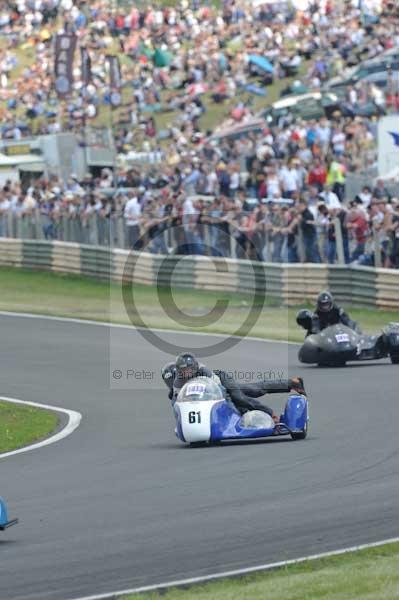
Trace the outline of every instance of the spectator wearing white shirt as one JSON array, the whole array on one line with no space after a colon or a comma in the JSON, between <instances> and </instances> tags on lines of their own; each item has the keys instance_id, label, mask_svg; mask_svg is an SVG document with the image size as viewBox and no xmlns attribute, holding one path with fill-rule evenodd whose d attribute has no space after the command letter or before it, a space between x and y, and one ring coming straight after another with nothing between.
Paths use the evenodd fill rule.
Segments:
<instances>
[{"instance_id":1,"label":"spectator wearing white shirt","mask_svg":"<svg viewBox=\"0 0 399 600\"><path fill-rule=\"evenodd\" d=\"M332 187L331 185L327 185L324 191L318 195L323 199L324 203L329 210L339 209L341 208L341 204L337 195L332 191Z\"/></svg>"},{"instance_id":2,"label":"spectator wearing white shirt","mask_svg":"<svg viewBox=\"0 0 399 600\"><path fill-rule=\"evenodd\" d=\"M183 211L182 220L185 238L185 242L186 246L185 251L189 254L202 254L202 242L196 228L199 212L191 198L187 196L183 203Z\"/></svg>"},{"instance_id":3,"label":"spectator wearing white shirt","mask_svg":"<svg viewBox=\"0 0 399 600\"><path fill-rule=\"evenodd\" d=\"M364 206L366 210L369 206L371 202L373 196L372 195L371 188L368 186L364 186L359 194L359 198L362 200L363 206Z\"/></svg>"},{"instance_id":4,"label":"spectator wearing white shirt","mask_svg":"<svg viewBox=\"0 0 399 600\"><path fill-rule=\"evenodd\" d=\"M280 175L282 184L283 196L287 198L291 198L296 191L298 191L298 174L296 170L292 164L291 167L284 166L280 171Z\"/></svg>"},{"instance_id":5,"label":"spectator wearing white shirt","mask_svg":"<svg viewBox=\"0 0 399 600\"><path fill-rule=\"evenodd\" d=\"M140 236L141 207L138 201L137 196L132 196L126 203L124 211L125 225L126 223L128 242L129 248L134 249L138 249L138 243Z\"/></svg>"},{"instance_id":6,"label":"spectator wearing white shirt","mask_svg":"<svg viewBox=\"0 0 399 600\"><path fill-rule=\"evenodd\" d=\"M230 197L235 198L236 195L238 191L240 184L240 177L239 168L235 166L233 166L231 172L230 183L229 187L230 193Z\"/></svg>"},{"instance_id":7,"label":"spectator wearing white shirt","mask_svg":"<svg viewBox=\"0 0 399 600\"><path fill-rule=\"evenodd\" d=\"M344 154L345 150L346 137L344 132L338 128L336 128L334 132L332 134L331 141L333 148L334 154L337 156L341 156Z\"/></svg>"},{"instance_id":8,"label":"spectator wearing white shirt","mask_svg":"<svg viewBox=\"0 0 399 600\"><path fill-rule=\"evenodd\" d=\"M5 196L4 198L0 200L0 237L4 237L3 236L7 237L8 235L8 223L7 214L11 205L11 203L9 199Z\"/></svg>"},{"instance_id":9,"label":"spectator wearing white shirt","mask_svg":"<svg viewBox=\"0 0 399 600\"><path fill-rule=\"evenodd\" d=\"M323 153L326 153L330 142L331 136L331 129L329 125L327 120L323 119L320 124L316 129L316 139L320 144L322 148Z\"/></svg>"}]
</instances>

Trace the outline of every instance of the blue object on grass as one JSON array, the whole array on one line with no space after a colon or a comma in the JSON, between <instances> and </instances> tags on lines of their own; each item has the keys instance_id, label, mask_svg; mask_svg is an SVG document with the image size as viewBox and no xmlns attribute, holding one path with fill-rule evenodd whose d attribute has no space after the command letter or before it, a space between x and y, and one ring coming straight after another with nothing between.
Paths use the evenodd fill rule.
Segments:
<instances>
[{"instance_id":1,"label":"blue object on grass","mask_svg":"<svg viewBox=\"0 0 399 600\"><path fill-rule=\"evenodd\" d=\"M250 56L249 54L249 62L265 72L272 73L274 72L274 68L270 61L266 58L262 56L256 55L251 54Z\"/></svg>"},{"instance_id":2,"label":"blue object on grass","mask_svg":"<svg viewBox=\"0 0 399 600\"><path fill-rule=\"evenodd\" d=\"M264 88L257 86L253 84L247 84L244 88L246 92L254 94L259 96L266 97L267 95L267 90Z\"/></svg>"}]
</instances>

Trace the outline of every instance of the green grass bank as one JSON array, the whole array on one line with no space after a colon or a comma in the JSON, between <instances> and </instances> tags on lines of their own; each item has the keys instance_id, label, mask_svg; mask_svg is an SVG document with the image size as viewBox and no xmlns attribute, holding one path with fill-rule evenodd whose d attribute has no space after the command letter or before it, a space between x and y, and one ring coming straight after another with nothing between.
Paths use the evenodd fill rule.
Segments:
<instances>
[{"instance_id":1,"label":"green grass bank","mask_svg":"<svg viewBox=\"0 0 399 600\"><path fill-rule=\"evenodd\" d=\"M134 300L140 319L134 314L128 314L124 305L120 285L101 282L85 277L0 267L0 310L6 311L27 312L136 325L143 321L148 327L192 331L213 332L230 334L236 332L253 307L251 299L244 295L229 293L176 290L173 293L173 300L182 313L190 316L189 324L177 322L173 317L168 315L170 307L170 300L164 292L153 287L142 285L134 285ZM257 320L248 335L273 339L287 340L299 342L303 339L303 331L296 325L295 316L299 307L278 307L266 300ZM345 306L353 318L359 321L366 332L378 332L385 323L399 319L398 312L361 309ZM205 325L199 318L211 311L219 299L228 300L228 307L222 316Z\"/></svg>"},{"instance_id":2,"label":"green grass bank","mask_svg":"<svg viewBox=\"0 0 399 600\"><path fill-rule=\"evenodd\" d=\"M55 430L58 424L58 416L54 412L47 410L25 405L21 405L6 401L0 399L0 454L14 450L31 444L47 437Z\"/></svg>"},{"instance_id":3,"label":"green grass bank","mask_svg":"<svg viewBox=\"0 0 399 600\"><path fill-rule=\"evenodd\" d=\"M147 593L125 597L123 600L185 600L241 600L245 598L253 600L322 600L399 600L399 542L366 550L288 566L277 570L261 573L237 579L227 579L186 589L172 589L164 593Z\"/></svg>"}]
</instances>

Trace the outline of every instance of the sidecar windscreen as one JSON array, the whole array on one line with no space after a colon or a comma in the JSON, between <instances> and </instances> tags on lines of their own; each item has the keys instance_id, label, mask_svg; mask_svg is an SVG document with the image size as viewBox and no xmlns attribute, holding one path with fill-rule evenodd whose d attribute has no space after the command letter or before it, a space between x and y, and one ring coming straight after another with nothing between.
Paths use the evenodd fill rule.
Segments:
<instances>
[{"instance_id":1,"label":"sidecar windscreen","mask_svg":"<svg viewBox=\"0 0 399 600\"><path fill-rule=\"evenodd\" d=\"M213 400L223 400L224 398L221 387L213 380L207 377L197 377L186 383L180 391L177 398L178 403L179 402L208 401Z\"/></svg>"}]
</instances>

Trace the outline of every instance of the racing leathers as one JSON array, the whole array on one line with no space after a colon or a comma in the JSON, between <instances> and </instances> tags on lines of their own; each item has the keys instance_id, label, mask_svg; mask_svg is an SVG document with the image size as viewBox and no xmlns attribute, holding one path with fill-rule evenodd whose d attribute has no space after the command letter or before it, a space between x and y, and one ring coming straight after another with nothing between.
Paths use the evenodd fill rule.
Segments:
<instances>
[{"instance_id":1,"label":"racing leathers","mask_svg":"<svg viewBox=\"0 0 399 600\"><path fill-rule=\"evenodd\" d=\"M302 327L307 330L307 335L318 333L330 326L342 324L352 329L358 333L361 333L357 323L350 318L343 309L336 304L330 291L324 290L318 294L315 311L312 313L306 309L300 310L296 319L298 324Z\"/></svg>"},{"instance_id":2,"label":"racing leathers","mask_svg":"<svg viewBox=\"0 0 399 600\"><path fill-rule=\"evenodd\" d=\"M334 303L329 311L327 312L316 309L312 318L312 329L307 333L318 333L329 326L339 324L343 324L360 333L359 327L355 321L350 318L343 308Z\"/></svg>"},{"instance_id":3,"label":"racing leathers","mask_svg":"<svg viewBox=\"0 0 399 600\"><path fill-rule=\"evenodd\" d=\"M273 410L256 399L268 393L277 393L288 392L294 388L298 389L299 393L304 393L303 384L301 378L275 381L269 381L265 380L250 384L240 384L234 379L232 375L222 370L216 370L212 371L204 365L200 365L198 372L196 376L205 376L211 378L224 388L226 399L231 401L242 415L248 411L259 410L268 414L274 418ZM170 363L162 369L162 377L169 389L169 398L174 403L180 390L187 381L187 379L181 380L177 377L175 363Z\"/></svg>"}]
</instances>

